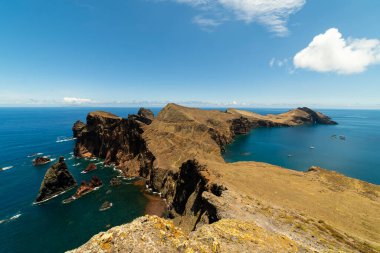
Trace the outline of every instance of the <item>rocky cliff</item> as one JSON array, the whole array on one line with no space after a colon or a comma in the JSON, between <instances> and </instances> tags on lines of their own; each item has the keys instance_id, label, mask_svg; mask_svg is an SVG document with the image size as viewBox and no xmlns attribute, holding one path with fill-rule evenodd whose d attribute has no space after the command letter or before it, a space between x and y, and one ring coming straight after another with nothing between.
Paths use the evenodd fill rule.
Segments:
<instances>
[{"instance_id":1,"label":"rocky cliff","mask_svg":"<svg viewBox=\"0 0 380 253\"><path fill-rule=\"evenodd\" d=\"M145 178L148 186L159 192L167 201L174 224L186 235L183 241L186 245L197 244L204 233L217 240L207 239L202 247L216 252L249 251L241 243L251 245L239 237L251 238L257 250L271 252L274 248L297 252L314 251L376 252L380 239L380 218L379 187L353 179L348 179L342 175L318 169L305 173L288 170L267 164L253 162L225 163L221 154L227 144L233 141L234 136L247 133L256 127L291 127L307 124L337 124L328 117L307 108L300 108L278 115L262 115L242 110L230 109L225 112L184 107L174 104L168 104L154 119L150 113L142 112L137 115L130 115L127 120L105 112L93 112L88 115L85 126L75 127L77 136L75 155L82 157L102 157L109 163L113 163L128 176L140 176ZM145 228L140 218L133 223L143 227L149 231L145 238L137 236L139 240L159 243L155 233L163 234L163 230L154 232L154 224ZM101 249L103 244L97 238L77 250L82 253L91 248L90 252L96 252ZM134 238L114 239L105 252L111 252L117 247L124 247L129 241L132 245ZM227 238L223 236L229 225L232 236ZM168 244L172 251L187 249ZM124 231L129 231L131 224L120 227ZM158 223L167 222L154 217ZM265 244L265 238L274 243ZM345 222L349 216L351 223ZM166 240L164 235L160 240Z\"/></svg>"},{"instance_id":2,"label":"rocky cliff","mask_svg":"<svg viewBox=\"0 0 380 253\"><path fill-rule=\"evenodd\" d=\"M59 161L47 170L43 180L40 188L39 193L35 201L37 203L45 201L57 195L62 193L75 186L76 182L74 178L69 171L63 157L60 157Z\"/></svg>"}]
</instances>

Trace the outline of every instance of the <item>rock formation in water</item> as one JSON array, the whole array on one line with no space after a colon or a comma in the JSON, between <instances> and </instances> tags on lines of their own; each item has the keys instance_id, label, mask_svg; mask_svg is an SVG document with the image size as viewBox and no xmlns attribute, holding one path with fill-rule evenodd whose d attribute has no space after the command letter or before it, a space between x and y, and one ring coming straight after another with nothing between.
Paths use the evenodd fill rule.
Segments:
<instances>
[{"instance_id":1,"label":"rock formation in water","mask_svg":"<svg viewBox=\"0 0 380 253\"><path fill-rule=\"evenodd\" d=\"M36 166L38 166L46 164L52 161L51 160L49 157L42 156L38 156L40 157L36 157L33 161L33 165Z\"/></svg>"},{"instance_id":2,"label":"rock formation in water","mask_svg":"<svg viewBox=\"0 0 380 253\"><path fill-rule=\"evenodd\" d=\"M60 157L58 162L48 169L45 175L39 191L39 193L36 199L36 203L45 201L55 196L68 190L76 185L76 181L69 171L63 157Z\"/></svg>"},{"instance_id":3,"label":"rock formation in water","mask_svg":"<svg viewBox=\"0 0 380 253\"><path fill-rule=\"evenodd\" d=\"M79 187L76 192L73 196L74 199L77 199L90 192L94 190L98 187L102 186L102 182L97 176L93 176L91 179L91 180L88 184L86 181L82 181Z\"/></svg>"},{"instance_id":4,"label":"rock formation in water","mask_svg":"<svg viewBox=\"0 0 380 253\"><path fill-rule=\"evenodd\" d=\"M86 124L78 134L74 155L81 157L97 157L104 158L106 162L114 164L127 176L141 176L145 178L148 186L162 195L169 205L170 215L176 227L170 226L171 222L154 217L144 217L96 236L76 252L93 252L128 251L130 245L137 247L156 247L168 252L184 251L188 248L194 250L202 248L204 252L264 251L269 252L304 252L311 251L376 252L380 239L380 187L325 170L314 168L307 172L292 171L265 163L251 162L226 163L221 155L225 146L233 141L236 135L245 134L258 127L293 127L305 124L337 124L328 117L306 108L300 108L278 115L263 115L231 108L225 112L184 107L174 104L168 104L150 123L139 119L140 115L130 115L127 120L105 112L95 112L89 113ZM172 233L185 237L172 237ZM164 224L161 229L158 224Z\"/></svg>"},{"instance_id":5,"label":"rock formation in water","mask_svg":"<svg viewBox=\"0 0 380 253\"><path fill-rule=\"evenodd\" d=\"M91 171L96 170L97 168L96 164L92 163L88 164L88 166L81 172L83 173L87 173Z\"/></svg>"}]
</instances>

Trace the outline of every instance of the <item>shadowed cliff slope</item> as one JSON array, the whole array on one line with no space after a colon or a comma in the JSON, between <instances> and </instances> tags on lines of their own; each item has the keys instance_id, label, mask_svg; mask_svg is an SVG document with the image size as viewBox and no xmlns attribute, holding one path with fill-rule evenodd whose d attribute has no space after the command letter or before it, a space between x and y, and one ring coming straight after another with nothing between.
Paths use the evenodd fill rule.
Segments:
<instances>
[{"instance_id":1,"label":"shadowed cliff slope","mask_svg":"<svg viewBox=\"0 0 380 253\"><path fill-rule=\"evenodd\" d=\"M300 108L278 115L261 115L231 108L225 112L184 107L174 104L168 104L154 119L150 113L132 115L125 119L103 112L93 112L88 115L86 125L77 122L73 129L74 135L78 137L75 152L76 156L89 157L93 156L105 158L107 163L114 163L128 176L141 176L146 178L148 186L161 193L170 205L170 213L174 223L190 239L184 239L188 244L197 243L202 234L207 234L216 239L222 237L221 241L206 240L204 244L218 252L238 251L243 241L233 236L229 238L223 237L223 226L230 226L233 231L257 242L259 246L256 251L273 251L272 247L297 252L314 251L375 252L379 249L380 233L380 214L379 186L346 177L340 174L314 167L308 172L298 172L263 163L251 162L225 163L221 154L226 144L232 142L235 135L248 133L252 129L259 127L291 127L307 124L337 124L328 117L307 108ZM290 250L276 239L271 246L263 243L269 235L279 236L295 247ZM98 239L93 239L78 252L90 245L95 253L101 246ZM111 247L121 247L121 240L112 240ZM124 225L120 228L128 234L131 225ZM155 229L153 225L144 229ZM180 247L172 250L183 251ZM156 236L148 239L156 241ZM129 240L127 235L123 240Z\"/></svg>"}]
</instances>

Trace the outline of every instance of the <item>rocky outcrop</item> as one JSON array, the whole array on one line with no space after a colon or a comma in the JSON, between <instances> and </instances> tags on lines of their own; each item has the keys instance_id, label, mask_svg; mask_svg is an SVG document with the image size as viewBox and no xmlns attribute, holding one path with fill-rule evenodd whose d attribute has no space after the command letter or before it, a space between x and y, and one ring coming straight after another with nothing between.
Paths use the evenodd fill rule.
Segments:
<instances>
[{"instance_id":1,"label":"rocky outcrop","mask_svg":"<svg viewBox=\"0 0 380 253\"><path fill-rule=\"evenodd\" d=\"M88 166L81 172L84 173L88 173L88 172L96 170L97 168L96 164L92 163L88 164Z\"/></svg>"},{"instance_id":2,"label":"rocky outcrop","mask_svg":"<svg viewBox=\"0 0 380 253\"><path fill-rule=\"evenodd\" d=\"M84 246L69 252L74 253L88 252L89 253L122 252L164 252L168 253L189 252L305 252L304 249L292 240L264 230L251 222L243 222L236 220L227 220L207 226L203 226L200 230L187 234L179 228L174 225L172 221L159 218L155 216L145 216L137 219L129 224L118 226L94 236Z\"/></svg>"},{"instance_id":3,"label":"rocky outcrop","mask_svg":"<svg viewBox=\"0 0 380 253\"><path fill-rule=\"evenodd\" d=\"M141 176L145 178L148 187L157 192L167 201L174 224L185 234L184 243L189 245L202 238L199 233L210 234L207 240L216 247L221 244L219 252L251 251L240 247L243 241L237 234L247 238L254 233L257 238L272 238L272 235L285 241L290 240L295 252L315 251L323 252L328 250L350 252L372 252L373 246L366 246L367 241L372 244L380 237L377 235L379 224L368 218L380 211L380 206L351 187L356 182L350 182L344 191L338 192L321 179L322 173L306 173L291 171L268 164L251 162L239 163L226 163L221 154L225 146L233 141L234 136L247 133L252 129L260 127L290 127L308 124L336 124L325 115L301 107L278 115L263 115L231 108L225 112L184 107L174 104L169 104L150 122L145 122L138 117L146 117L146 114L130 115L126 120L103 112L93 112L88 115L86 125L78 135L75 151L76 155L82 157L104 157L107 163L113 163L128 176ZM134 226L144 229L149 236L144 238L152 243L153 247L169 252L181 250L171 244L162 246L157 240L156 233L163 233L143 224L154 224L167 221L156 220L152 223L147 219L135 221ZM115 238L108 249L113 250L128 249L127 245L135 245L132 236L120 240ZM252 244L252 249L273 252L270 247L284 247L281 251L293 251L282 244L270 245L258 239L256 249ZM94 245L93 240L83 247L81 253L93 246L94 252L104 246L98 236ZM369 189L371 197L377 195L380 190L377 186ZM338 209L341 202L345 202L345 209L339 208L339 212L329 211ZM348 215L352 221L349 226L345 221ZM231 237L223 237L227 230ZM337 180L334 184L340 185L341 180ZM366 213L365 217L358 213ZM141 244L149 248L148 244ZM207 244L204 249L209 250Z\"/></svg>"},{"instance_id":4,"label":"rocky outcrop","mask_svg":"<svg viewBox=\"0 0 380 253\"><path fill-rule=\"evenodd\" d=\"M125 172L130 176L139 176L144 174L144 168L150 166L154 159L151 153L147 151L145 141L141 135L143 131L142 128L143 123L139 121L132 114L126 119L121 118L109 113L96 111L88 114L87 119L87 124L78 134L76 145L73 153L77 156L86 158L91 157L97 157L105 159L104 164L114 164L125 169Z\"/></svg>"},{"instance_id":5,"label":"rocky outcrop","mask_svg":"<svg viewBox=\"0 0 380 253\"><path fill-rule=\"evenodd\" d=\"M40 188L39 193L35 201L37 203L41 202L46 201L70 189L76 185L76 181L69 171L63 157L60 157L59 161L47 170L43 180Z\"/></svg>"},{"instance_id":6,"label":"rocky outcrop","mask_svg":"<svg viewBox=\"0 0 380 253\"><path fill-rule=\"evenodd\" d=\"M138 116L146 118L152 120L154 119L154 115L152 111L149 109L144 108L140 108L137 114Z\"/></svg>"},{"instance_id":7,"label":"rocky outcrop","mask_svg":"<svg viewBox=\"0 0 380 253\"><path fill-rule=\"evenodd\" d=\"M85 126L85 124L81 121L79 120L75 122L72 128L73 133L73 137L76 138L78 137L78 133L80 133L83 129Z\"/></svg>"},{"instance_id":8,"label":"rocky outcrop","mask_svg":"<svg viewBox=\"0 0 380 253\"><path fill-rule=\"evenodd\" d=\"M41 156L42 157L37 157L33 160L33 164L34 166L38 166L46 164L52 161L51 160L49 157Z\"/></svg>"},{"instance_id":9,"label":"rocky outcrop","mask_svg":"<svg viewBox=\"0 0 380 253\"><path fill-rule=\"evenodd\" d=\"M86 181L82 181L79 187L76 192L73 196L73 198L77 199L90 192L94 190L98 187L102 186L102 182L97 176L93 176L88 184Z\"/></svg>"},{"instance_id":10,"label":"rocky outcrop","mask_svg":"<svg viewBox=\"0 0 380 253\"><path fill-rule=\"evenodd\" d=\"M304 122L307 122L311 124L320 124L331 125L335 125L338 123L334 121L329 117L319 112L316 112L306 107L300 107L302 108L298 108L297 110L305 112L307 116L300 119Z\"/></svg>"}]
</instances>

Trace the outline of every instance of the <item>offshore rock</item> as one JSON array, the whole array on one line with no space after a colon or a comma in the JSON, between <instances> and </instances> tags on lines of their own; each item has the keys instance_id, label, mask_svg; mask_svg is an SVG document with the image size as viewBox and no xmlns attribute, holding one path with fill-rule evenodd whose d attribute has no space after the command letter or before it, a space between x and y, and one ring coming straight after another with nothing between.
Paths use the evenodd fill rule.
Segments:
<instances>
[{"instance_id":1,"label":"offshore rock","mask_svg":"<svg viewBox=\"0 0 380 253\"><path fill-rule=\"evenodd\" d=\"M39 193L35 201L37 203L49 200L57 195L62 193L75 186L76 182L74 178L69 171L63 157L60 157L58 162L48 169L45 175L39 191Z\"/></svg>"},{"instance_id":2,"label":"offshore rock","mask_svg":"<svg viewBox=\"0 0 380 253\"><path fill-rule=\"evenodd\" d=\"M51 160L49 157L42 156L40 157L41 156L37 157L33 160L33 164L34 166L38 166L46 164L52 161Z\"/></svg>"}]
</instances>

